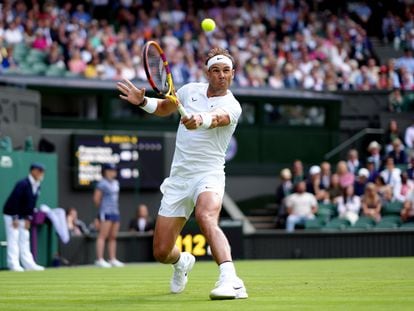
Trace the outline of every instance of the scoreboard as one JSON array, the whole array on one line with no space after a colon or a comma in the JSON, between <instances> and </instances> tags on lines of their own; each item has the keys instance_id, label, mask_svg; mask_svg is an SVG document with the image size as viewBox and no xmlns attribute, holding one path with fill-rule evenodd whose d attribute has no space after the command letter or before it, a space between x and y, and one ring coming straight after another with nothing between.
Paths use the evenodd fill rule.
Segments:
<instances>
[{"instance_id":1,"label":"scoreboard","mask_svg":"<svg viewBox=\"0 0 414 311\"><path fill-rule=\"evenodd\" d=\"M122 190L139 188L144 189L158 189L164 178L164 142L162 137L111 134L107 135L81 135L73 134L72 138L73 164L74 168L73 185L75 189L91 189L101 178L102 165L105 163L112 163L116 165L118 169L118 180Z\"/></svg>"}]
</instances>

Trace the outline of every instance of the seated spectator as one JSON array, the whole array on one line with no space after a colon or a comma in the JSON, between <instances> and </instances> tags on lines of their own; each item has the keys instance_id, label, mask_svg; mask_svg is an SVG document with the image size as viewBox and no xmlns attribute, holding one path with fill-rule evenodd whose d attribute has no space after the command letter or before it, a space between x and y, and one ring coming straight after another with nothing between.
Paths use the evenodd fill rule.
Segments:
<instances>
[{"instance_id":1,"label":"seated spectator","mask_svg":"<svg viewBox=\"0 0 414 311\"><path fill-rule=\"evenodd\" d=\"M385 183L383 176L378 175L374 183L376 187L376 191L381 198L383 197L387 187L389 186Z\"/></svg>"},{"instance_id":2,"label":"seated spectator","mask_svg":"<svg viewBox=\"0 0 414 311\"><path fill-rule=\"evenodd\" d=\"M296 192L290 195L286 199L286 203L288 214L286 228L287 232L293 232L297 224L304 224L307 219L313 219L318 207L317 201L314 195L306 192L306 184L303 180L297 184L296 188Z\"/></svg>"},{"instance_id":3,"label":"seated spectator","mask_svg":"<svg viewBox=\"0 0 414 311\"><path fill-rule=\"evenodd\" d=\"M403 208L401 211L401 218L403 222L414 222L414 191L411 191L411 192L404 203Z\"/></svg>"},{"instance_id":4,"label":"seated spectator","mask_svg":"<svg viewBox=\"0 0 414 311\"><path fill-rule=\"evenodd\" d=\"M379 174L379 173L375 168L375 162L374 158L370 157L368 157L366 167L369 172L368 182L375 182L376 179Z\"/></svg>"},{"instance_id":5,"label":"seated spectator","mask_svg":"<svg viewBox=\"0 0 414 311\"><path fill-rule=\"evenodd\" d=\"M71 236L80 236L85 234L89 234L89 230L85 223L79 219L78 218L78 214L76 209L72 207L66 211L66 218L69 232Z\"/></svg>"},{"instance_id":6,"label":"seated spectator","mask_svg":"<svg viewBox=\"0 0 414 311\"><path fill-rule=\"evenodd\" d=\"M360 170L361 164L359 160L358 152L356 149L352 149L348 151L347 163L348 171L355 175L357 175L359 168Z\"/></svg>"},{"instance_id":7,"label":"seated spectator","mask_svg":"<svg viewBox=\"0 0 414 311\"><path fill-rule=\"evenodd\" d=\"M385 135L385 141L386 145L385 149L386 153L388 153L393 150L393 146L392 144L395 139L401 139L399 140L403 141L403 139L399 129L398 124L396 120L392 119L393 120L390 120L387 131Z\"/></svg>"},{"instance_id":8,"label":"seated spectator","mask_svg":"<svg viewBox=\"0 0 414 311\"><path fill-rule=\"evenodd\" d=\"M414 119L413 122L406 130L405 133L405 137L404 139L405 145L410 151L414 151Z\"/></svg>"},{"instance_id":9,"label":"seated spectator","mask_svg":"<svg viewBox=\"0 0 414 311\"><path fill-rule=\"evenodd\" d=\"M150 217L149 216L148 207L144 204L140 204L137 209L136 217L130 221L129 227L129 231L140 232L152 232L154 228L154 223Z\"/></svg>"},{"instance_id":10,"label":"seated spectator","mask_svg":"<svg viewBox=\"0 0 414 311\"><path fill-rule=\"evenodd\" d=\"M412 155L410 159L410 160L407 171L408 178L411 180L414 180L414 155Z\"/></svg>"},{"instance_id":11,"label":"seated spectator","mask_svg":"<svg viewBox=\"0 0 414 311\"><path fill-rule=\"evenodd\" d=\"M363 196L361 201L362 205L362 209L363 215L372 218L378 223L381 218L381 206L382 208L381 200L376 190L376 186L372 183L368 183L365 189L365 191L364 196Z\"/></svg>"},{"instance_id":12,"label":"seated spectator","mask_svg":"<svg viewBox=\"0 0 414 311\"><path fill-rule=\"evenodd\" d=\"M394 195L395 199L401 202L405 202L407 200L408 196L414 189L414 181L409 179L408 176L408 172L402 172L401 175L401 183L395 186L394 189Z\"/></svg>"},{"instance_id":13,"label":"seated spectator","mask_svg":"<svg viewBox=\"0 0 414 311\"><path fill-rule=\"evenodd\" d=\"M381 198L381 202L382 206L387 205L385 204L391 203L395 201L393 193L393 188L389 186L385 186L385 187L382 194Z\"/></svg>"},{"instance_id":14,"label":"seated spectator","mask_svg":"<svg viewBox=\"0 0 414 311\"><path fill-rule=\"evenodd\" d=\"M395 167L394 160L392 157L388 156L385 161L385 167L383 171L381 171L380 175L384 180L386 184L391 186L393 189L396 185L401 183L401 171L400 169Z\"/></svg>"},{"instance_id":15,"label":"seated spectator","mask_svg":"<svg viewBox=\"0 0 414 311\"><path fill-rule=\"evenodd\" d=\"M290 169L286 168L281 170L280 175L282 182L277 188L276 191L276 195L275 199L277 204L280 205L283 203L285 198L292 193L293 189L292 179L292 175Z\"/></svg>"},{"instance_id":16,"label":"seated spectator","mask_svg":"<svg viewBox=\"0 0 414 311\"><path fill-rule=\"evenodd\" d=\"M361 200L359 196L354 193L354 186L350 185L343 189L343 195L336 198L335 201L337 207L339 218L347 219L353 226L359 217L359 213L361 206Z\"/></svg>"},{"instance_id":17,"label":"seated spectator","mask_svg":"<svg viewBox=\"0 0 414 311\"><path fill-rule=\"evenodd\" d=\"M378 171L379 171L382 165L381 156L380 154L381 146L377 141L372 141L369 145L367 149L369 154L369 156L373 162L375 166L375 170Z\"/></svg>"},{"instance_id":18,"label":"seated spectator","mask_svg":"<svg viewBox=\"0 0 414 311\"><path fill-rule=\"evenodd\" d=\"M369 176L370 174L367 168L362 168L358 170L358 175L355 181L354 186L355 195L360 196L361 196L364 194L366 185L368 182Z\"/></svg>"},{"instance_id":19,"label":"seated spectator","mask_svg":"<svg viewBox=\"0 0 414 311\"><path fill-rule=\"evenodd\" d=\"M404 97L403 97L400 89L398 88L394 88L388 97L388 107L390 112L397 112L399 113L403 111L404 103Z\"/></svg>"},{"instance_id":20,"label":"seated spectator","mask_svg":"<svg viewBox=\"0 0 414 311\"><path fill-rule=\"evenodd\" d=\"M330 186L327 191L328 193L328 198L330 202L334 202L334 199L342 194L342 189L339 182L339 175L337 174L332 174L330 182Z\"/></svg>"},{"instance_id":21,"label":"seated spectator","mask_svg":"<svg viewBox=\"0 0 414 311\"><path fill-rule=\"evenodd\" d=\"M354 174L348 171L347 163L344 161L339 161L337 165L336 172L338 174L339 178L340 185L343 189L344 188L350 185L353 185L355 178Z\"/></svg>"},{"instance_id":22,"label":"seated spectator","mask_svg":"<svg viewBox=\"0 0 414 311\"><path fill-rule=\"evenodd\" d=\"M330 187L331 175L332 175L331 170L331 165L330 163L325 161L326 162L322 162L320 166L321 170L321 185L322 185L324 189L328 189Z\"/></svg>"},{"instance_id":23,"label":"seated spectator","mask_svg":"<svg viewBox=\"0 0 414 311\"><path fill-rule=\"evenodd\" d=\"M326 197L326 191L325 191L323 186L321 183L321 170L319 166L314 165L310 168L309 172L309 176L308 180L306 184L306 191L314 195L319 202L324 200Z\"/></svg>"},{"instance_id":24,"label":"seated spectator","mask_svg":"<svg viewBox=\"0 0 414 311\"><path fill-rule=\"evenodd\" d=\"M303 165L302 161L297 159L293 162L292 173L293 173L292 180L293 184L296 184L301 181L305 180L305 177Z\"/></svg>"},{"instance_id":25,"label":"seated spectator","mask_svg":"<svg viewBox=\"0 0 414 311\"><path fill-rule=\"evenodd\" d=\"M403 146L401 140L398 138L397 138L392 142L393 150L389 152L388 156L393 158L395 164L407 164L407 157L405 151L403 150Z\"/></svg>"}]
</instances>

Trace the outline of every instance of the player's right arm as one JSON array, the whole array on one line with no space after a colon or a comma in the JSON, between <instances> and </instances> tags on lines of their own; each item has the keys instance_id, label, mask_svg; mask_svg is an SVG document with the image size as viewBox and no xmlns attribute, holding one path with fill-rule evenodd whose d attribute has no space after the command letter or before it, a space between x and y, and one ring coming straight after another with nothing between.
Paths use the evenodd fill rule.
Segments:
<instances>
[{"instance_id":1,"label":"player's right arm","mask_svg":"<svg viewBox=\"0 0 414 311\"><path fill-rule=\"evenodd\" d=\"M117 82L117 88L122 94L119 95L120 98L129 102L132 104L141 108L145 107L149 103L145 95L145 88L139 89L130 81L126 79L121 82ZM152 113L161 117L169 116L177 110L176 104L172 101L168 99L157 99L157 105L156 110Z\"/></svg>"}]
</instances>

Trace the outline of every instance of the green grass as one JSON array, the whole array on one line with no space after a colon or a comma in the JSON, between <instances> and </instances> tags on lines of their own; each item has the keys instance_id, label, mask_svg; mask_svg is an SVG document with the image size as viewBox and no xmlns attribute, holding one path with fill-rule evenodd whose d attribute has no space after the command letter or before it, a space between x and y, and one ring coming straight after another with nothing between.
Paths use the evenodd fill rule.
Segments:
<instances>
[{"instance_id":1,"label":"green grass","mask_svg":"<svg viewBox=\"0 0 414 311\"><path fill-rule=\"evenodd\" d=\"M172 271L171 267L159 264L133 264L124 268L102 269L91 267L48 269L43 272L16 273L0 270L0 310L113 310L117 311L132 310L136 311L167 310L193 311L206 310L235 310L239 311L252 310L414 310L414 258L390 258L384 259L300 260L272 261L240 261L236 263L238 273L244 280L250 297L246 300L222 301L209 301L208 295L218 276L217 267L211 262L198 262L192 271L186 291L178 295L169 294L169 280Z\"/></svg>"}]
</instances>

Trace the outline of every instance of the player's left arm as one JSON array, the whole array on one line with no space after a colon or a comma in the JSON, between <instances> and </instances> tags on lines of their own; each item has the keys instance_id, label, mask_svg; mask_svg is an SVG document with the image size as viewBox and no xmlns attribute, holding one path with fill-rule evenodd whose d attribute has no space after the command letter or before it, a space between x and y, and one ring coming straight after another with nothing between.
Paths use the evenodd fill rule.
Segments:
<instances>
[{"instance_id":1,"label":"player's left arm","mask_svg":"<svg viewBox=\"0 0 414 311\"><path fill-rule=\"evenodd\" d=\"M184 116L181 120L183 124L187 129L194 130L200 127L207 129L212 129L218 127L222 127L231 124L231 118L229 113L223 109L218 108L210 112L205 112L198 114L194 114L189 117Z\"/></svg>"}]
</instances>

